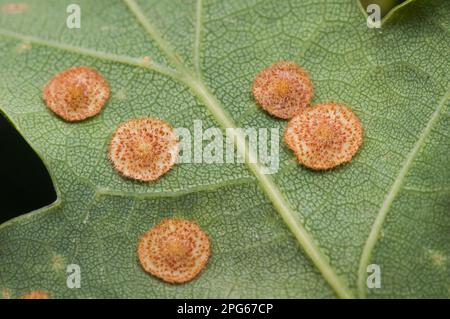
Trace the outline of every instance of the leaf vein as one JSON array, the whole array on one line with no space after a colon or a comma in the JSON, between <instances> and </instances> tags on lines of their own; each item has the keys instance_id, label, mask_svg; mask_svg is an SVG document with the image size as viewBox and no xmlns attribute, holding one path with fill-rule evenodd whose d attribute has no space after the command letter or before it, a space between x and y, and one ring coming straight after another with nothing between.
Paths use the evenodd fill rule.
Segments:
<instances>
[{"instance_id":1,"label":"leaf vein","mask_svg":"<svg viewBox=\"0 0 450 319\"><path fill-rule=\"evenodd\" d=\"M10 31L0 28L0 36L2 36L40 45L54 48L86 56L88 56L103 60L135 66L136 66L145 68L176 79L180 76L173 70L165 66L152 61L147 62L142 59L135 58L127 56L108 53L86 48L82 48L59 42L40 38L33 36L29 36Z\"/></svg>"},{"instance_id":2,"label":"leaf vein","mask_svg":"<svg viewBox=\"0 0 450 319\"><path fill-rule=\"evenodd\" d=\"M379 239L382 227L393 202L403 185L403 183L416 157L419 153L426 140L432 131L433 127L437 121L445 106L450 97L450 86L446 93L440 101L414 146L405 160L398 175L397 176L385 198L372 226L371 230L364 246L360 261L358 272L358 292L360 297L365 297L367 292L365 286L366 268L368 265L374 248Z\"/></svg>"}]
</instances>

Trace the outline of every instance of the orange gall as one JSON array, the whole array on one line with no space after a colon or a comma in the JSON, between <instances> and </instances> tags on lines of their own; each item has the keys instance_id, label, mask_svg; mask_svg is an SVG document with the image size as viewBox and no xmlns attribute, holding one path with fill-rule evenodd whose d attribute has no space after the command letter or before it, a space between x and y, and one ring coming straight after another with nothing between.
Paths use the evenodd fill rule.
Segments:
<instances>
[{"instance_id":1,"label":"orange gall","mask_svg":"<svg viewBox=\"0 0 450 319\"><path fill-rule=\"evenodd\" d=\"M280 61L270 66L258 73L254 80L252 87L252 92L255 99L262 108L274 116L284 119L290 119L304 109L310 104L313 94L313 85L306 71L293 62Z\"/></svg>"},{"instance_id":2,"label":"orange gall","mask_svg":"<svg viewBox=\"0 0 450 319\"><path fill-rule=\"evenodd\" d=\"M363 139L363 130L360 121L351 109L341 104L331 102L316 105L303 111L289 121L284 137L284 141L295 153L299 162L307 167L316 170L324 170L333 168L351 160L361 146Z\"/></svg>"},{"instance_id":3,"label":"orange gall","mask_svg":"<svg viewBox=\"0 0 450 319\"><path fill-rule=\"evenodd\" d=\"M167 123L161 120L152 118L143 118L141 119L134 119L120 125L114 133L109 146L109 158L115 169L124 176L133 179L146 182L155 180L164 174L168 172L175 163L178 155L179 147L178 139L172 127Z\"/></svg>"},{"instance_id":4,"label":"orange gall","mask_svg":"<svg viewBox=\"0 0 450 319\"><path fill-rule=\"evenodd\" d=\"M197 276L204 268L210 256L210 242L208 237L197 224L189 221L178 219L165 219L159 224L151 229L140 238L137 249L138 257L141 265L145 271L169 283L183 283L191 280Z\"/></svg>"},{"instance_id":5,"label":"orange gall","mask_svg":"<svg viewBox=\"0 0 450 319\"><path fill-rule=\"evenodd\" d=\"M43 93L43 98L48 108L60 117L69 122L80 121L96 115L100 112L108 99L110 94L109 86L107 82L96 70L83 66L70 68L55 75L45 86Z\"/></svg>"},{"instance_id":6,"label":"orange gall","mask_svg":"<svg viewBox=\"0 0 450 319\"><path fill-rule=\"evenodd\" d=\"M36 290L27 293L21 296L20 299L50 299L50 298L49 294L45 291L40 290Z\"/></svg>"}]
</instances>

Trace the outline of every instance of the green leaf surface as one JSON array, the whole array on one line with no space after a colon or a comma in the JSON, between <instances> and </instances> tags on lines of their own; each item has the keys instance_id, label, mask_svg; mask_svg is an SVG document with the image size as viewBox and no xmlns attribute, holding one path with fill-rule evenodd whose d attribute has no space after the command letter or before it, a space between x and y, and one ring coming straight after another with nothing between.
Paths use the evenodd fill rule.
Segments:
<instances>
[{"instance_id":1,"label":"green leaf surface","mask_svg":"<svg viewBox=\"0 0 450 319\"><path fill-rule=\"evenodd\" d=\"M52 177L59 199L51 205L0 225L0 295L15 297L34 289L48 290L53 298L98 297L188 298L193 297L293 297L298 298L367 297L450 297L450 61L450 3L444 0L415 1L403 9L404 14L379 30L368 28L357 1L199 0L77 1L82 11L81 29L66 28L66 8L71 1L27 1L27 10L20 13L0 12L0 108L43 160ZM259 164L179 164L156 183L139 183L120 177L107 161L107 145L118 124L135 117L153 116L166 120L176 127L192 128L195 120L202 120L204 127L263 127L284 129L286 122L270 117L256 105L250 94L250 83L259 70L278 60L294 60L309 70L316 89L314 102L333 100L349 105L360 117L365 131L364 145L352 162L329 172L314 172L298 165L291 151L281 144L280 170L274 175L264 175ZM194 281L181 285L169 285L143 272L136 258L136 243L141 234L164 218L174 216L196 221L210 236L213 253L205 270ZM75 65L87 65L98 69L110 83L112 96L99 116L79 123L66 123L49 112L41 100L43 86L54 74ZM377 289L366 289L366 266L373 263L381 266L382 286ZM66 288L66 265L75 263L81 266L81 289ZM239 137L235 147L243 153L243 138Z\"/></svg>"}]
</instances>

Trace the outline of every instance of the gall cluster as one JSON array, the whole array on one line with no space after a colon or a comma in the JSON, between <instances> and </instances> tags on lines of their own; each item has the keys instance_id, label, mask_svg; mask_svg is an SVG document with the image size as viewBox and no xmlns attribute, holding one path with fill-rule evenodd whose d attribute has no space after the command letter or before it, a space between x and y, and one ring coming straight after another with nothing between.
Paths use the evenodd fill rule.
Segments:
<instances>
[{"instance_id":1,"label":"gall cluster","mask_svg":"<svg viewBox=\"0 0 450 319\"><path fill-rule=\"evenodd\" d=\"M252 87L252 92L255 99L262 108L275 117L289 120L284 136L284 141L289 148L293 150L300 164L315 170L326 170L350 161L363 143L363 130L360 121L353 111L344 105L332 102L311 105L314 89L308 73L294 62L279 61L256 74ZM192 280L203 270L211 254L210 239L196 223L179 219L165 219L147 232L138 240L137 253L140 264L145 271L169 283L183 283ZM125 177L144 182L155 181L170 170L176 162L179 150L179 142L171 125L161 119L149 118L132 119L120 125L113 134L109 146L108 153L110 161L115 170ZM63 119L69 122L81 121L94 116L99 113L109 98L110 92L108 83L95 69L82 66L70 68L54 76L44 87L43 98L48 108ZM44 291L36 290L23 295L23 299L40 299L49 298L49 294Z\"/></svg>"},{"instance_id":2,"label":"gall cluster","mask_svg":"<svg viewBox=\"0 0 450 319\"><path fill-rule=\"evenodd\" d=\"M313 96L313 85L306 71L293 62L279 61L258 73L254 80L252 88L253 95L258 104L271 115L284 119L290 119L284 137L284 141L295 153L299 162L305 166L315 170L323 170L330 169L351 160L361 146L363 138L363 132L361 124L356 115L346 106L332 102L309 106Z\"/></svg>"}]
</instances>

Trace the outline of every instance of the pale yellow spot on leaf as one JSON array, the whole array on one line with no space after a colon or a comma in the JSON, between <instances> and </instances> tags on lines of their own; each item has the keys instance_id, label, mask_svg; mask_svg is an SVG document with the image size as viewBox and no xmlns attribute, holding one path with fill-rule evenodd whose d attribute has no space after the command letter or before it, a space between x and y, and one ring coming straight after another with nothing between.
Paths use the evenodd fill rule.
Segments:
<instances>
[{"instance_id":1,"label":"pale yellow spot on leaf","mask_svg":"<svg viewBox=\"0 0 450 319\"><path fill-rule=\"evenodd\" d=\"M53 270L60 270L64 268L64 261L62 256L58 255L55 254L52 258L51 262Z\"/></svg>"},{"instance_id":2,"label":"pale yellow spot on leaf","mask_svg":"<svg viewBox=\"0 0 450 319\"><path fill-rule=\"evenodd\" d=\"M22 53L22 52L30 50L32 48L31 44L27 43L22 43L16 47L18 48L16 49L18 53Z\"/></svg>"},{"instance_id":3,"label":"pale yellow spot on leaf","mask_svg":"<svg viewBox=\"0 0 450 319\"><path fill-rule=\"evenodd\" d=\"M4 288L3 288L1 292L3 300L4 299L9 299L11 298L11 294L9 290L10 289Z\"/></svg>"},{"instance_id":4,"label":"pale yellow spot on leaf","mask_svg":"<svg viewBox=\"0 0 450 319\"><path fill-rule=\"evenodd\" d=\"M432 261L434 265L441 267L445 265L446 261L446 257L443 255L439 253L435 253L430 257L432 257Z\"/></svg>"}]
</instances>

